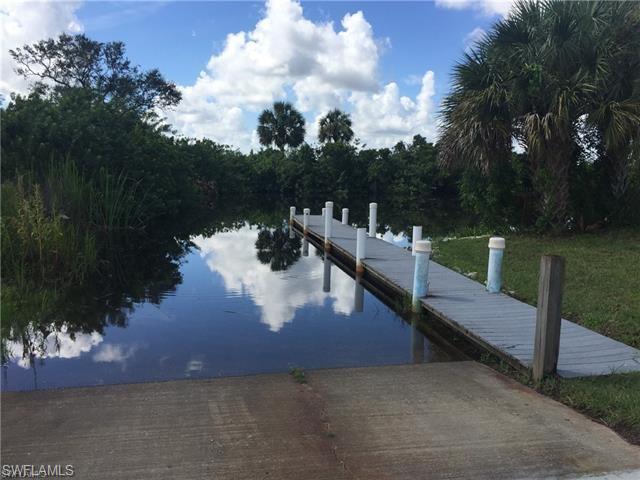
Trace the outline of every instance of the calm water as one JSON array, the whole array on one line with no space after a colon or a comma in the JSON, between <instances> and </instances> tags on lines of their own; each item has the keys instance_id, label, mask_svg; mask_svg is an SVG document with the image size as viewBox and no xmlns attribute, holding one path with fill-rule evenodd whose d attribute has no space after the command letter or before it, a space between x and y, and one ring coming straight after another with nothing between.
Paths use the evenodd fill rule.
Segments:
<instances>
[{"instance_id":1,"label":"calm water","mask_svg":"<svg viewBox=\"0 0 640 480\"><path fill-rule=\"evenodd\" d=\"M155 287L146 286L137 299L122 294L118 300L101 300L101 310L89 312L85 304L70 305L49 325L29 325L5 341L2 387L6 390L22 390L191 378L200 378L288 371L291 367L314 368L360 366L448 360L452 358L336 266L324 261L320 252L298 238L290 239L287 229L253 225L236 221L230 226L219 225L215 232L194 235L180 254L175 254L167 261L155 259L150 268L163 271L169 280L154 280ZM406 237L388 232L384 239L406 246Z\"/></svg>"}]
</instances>

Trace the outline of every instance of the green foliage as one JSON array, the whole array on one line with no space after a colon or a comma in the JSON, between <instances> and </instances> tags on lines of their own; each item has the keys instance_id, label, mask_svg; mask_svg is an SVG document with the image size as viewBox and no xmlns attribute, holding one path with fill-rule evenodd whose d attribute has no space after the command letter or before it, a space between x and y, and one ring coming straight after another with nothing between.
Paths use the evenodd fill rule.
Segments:
<instances>
[{"instance_id":1,"label":"green foliage","mask_svg":"<svg viewBox=\"0 0 640 480\"><path fill-rule=\"evenodd\" d=\"M320 119L318 137L319 142L324 143L328 142L339 143L349 143L352 139L354 134L352 128L351 129L352 123L350 116L348 114L337 109L335 109L328 112L325 116Z\"/></svg>"},{"instance_id":2,"label":"green foliage","mask_svg":"<svg viewBox=\"0 0 640 480\"><path fill-rule=\"evenodd\" d=\"M308 382L307 381L304 369L303 369L299 367L294 367L290 368L290 374L293 378L295 382L301 384L305 384Z\"/></svg>"},{"instance_id":3,"label":"green foliage","mask_svg":"<svg viewBox=\"0 0 640 480\"><path fill-rule=\"evenodd\" d=\"M33 185L26 185L22 178L14 184L2 184L2 238L3 282L8 282L23 287L35 281L41 284L66 284L75 282L82 283L90 272L95 268L97 260L96 240L91 232L72 222L58 210L46 207L41 187L37 184Z\"/></svg>"},{"instance_id":4,"label":"green foliage","mask_svg":"<svg viewBox=\"0 0 640 480\"><path fill-rule=\"evenodd\" d=\"M274 145L283 153L286 146L293 148L297 147L303 143L305 132L305 121L303 116L289 102L274 102L272 110L266 109L259 115L257 131L259 138L261 144L267 147Z\"/></svg>"},{"instance_id":5,"label":"green foliage","mask_svg":"<svg viewBox=\"0 0 640 480\"><path fill-rule=\"evenodd\" d=\"M640 139L640 56L640 5L635 2L565 2L554 0L545 2L520 2L511 14L497 24L454 69L454 88L444 101L443 126L440 144L443 163L451 165L472 165L487 173L492 165L507 169L513 138L517 139L526 149L531 182L537 195L538 217L536 223L541 228L567 229L594 213L576 182L601 183L591 178L596 172L608 181L615 202L609 202L605 195L598 198L611 209L605 217L611 217L627 200L633 166L638 158L634 147ZM601 162L606 168L582 168L576 179L576 166L581 162Z\"/></svg>"},{"instance_id":6,"label":"green foliage","mask_svg":"<svg viewBox=\"0 0 640 480\"><path fill-rule=\"evenodd\" d=\"M506 162L502 165L490 167L488 172L483 172L479 167L469 166L463 171L459 184L459 192L461 204L464 208L474 213L486 228L495 229L507 226L525 226L530 224L535 217L533 213L533 199L531 194L525 155L513 155L510 162Z\"/></svg>"},{"instance_id":7,"label":"green foliage","mask_svg":"<svg viewBox=\"0 0 640 480\"><path fill-rule=\"evenodd\" d=\"M70 89L80 88L90 93L94 101L101 103L109 102L121 108L141 114L150 114L153 109L176 105L181 100L181 95L174 84L168 83L157 69L144 72L132 64L125 56L125 48L122 42L101 43L90 39L82 34L72 36L63 33L59 38L42 40L32 45L27 45L9 51L16 65L16 73L28 79L36 79L37 90L48 91L55 95L63 95Z\"/></svg>"}]
</instances>

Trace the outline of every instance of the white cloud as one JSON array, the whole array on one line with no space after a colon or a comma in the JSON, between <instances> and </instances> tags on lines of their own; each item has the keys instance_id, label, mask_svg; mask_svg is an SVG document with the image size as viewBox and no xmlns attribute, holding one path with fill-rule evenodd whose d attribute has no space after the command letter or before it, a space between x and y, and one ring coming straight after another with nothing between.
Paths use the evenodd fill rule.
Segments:
<instances>
[{"instance_id":1,"label":"white cloud","mask_svg":"<svg viewBox=\"0 0 640 480\"><path fill-rule=\"evenodd\" d=\"M78 33L82 31L83 27L76 14L81 2L77 1L62 2L51 0L32 2L21 2L13 0L9 0L2 3L0 7L1 24L0 29L0 44L2 51L0 55L0 93L7 97L12 92L24 93L27 89L28 85L27 81L15 74L13 60L9 54L8 50L48 38L55 37L62 33Z\"/></svg>"},{"instance_id":2,"label":"white cloud","mask_svg":"<svg viewBox=\"0 0 640 480\"><path fill-rule=\"evenodd\" d=\"M100 363L125 363L128 359L134 355L138 348L136 345L127 346L119 344L103 344L99 350L93 355L93 361Z\"/></svg>"},{"instance_id":3,"label":"white cloud","mask_svg":"<svg viewBox=\"0 0 640 480\"><path fill-rule=\"evenodd\" d=\"M99 344L103 341L102 335L97 332L88 333L69 333L67 325L62 325L59 331L53 324L49 327L52 331L46 337L39 331L35 331L30 328L26 335L29 337L29 344L34 346L43 347L42 351L38 348L34 349L35 358L75 358L90 351L93 347ZM30 368L30 361L28 353L25 357L24 346L21 341L8 341L7 346L8 357L23 368Z\"/></svg>"},{"instance_id":4,"label":"white cloud","mask_svg":"<svg viewBox=\"0 0 640 480\"><path fill-rule=\"evenodd\" d=\"M432 139L436 128L420 123L425 121L433 123L431 99L433 95L433 74L428 72L428 86L422 78L422 90L416 99L401 97L395 82L382 88L378 82L379 59L382 51L390 48L390 39L376 39L371 26L360 11L344 15L338 27L332 22L312 22L304 17L302 6L296 0L267 0L264 16L250 32L229 33L222 49L211 57L206 67L191 86L182 86L183 102L172 112L167 112L167 120L187 136L205 137L246 150L257 147L255 128L257 113L278 99L290 99L307 117L307 140L315 140L318 118L332 108L341 108L353 113L355 135L369 145L393 144L416 133L427 134ZM389 102L383 106L373 105L381 99Z\"/></svg>"},{"instance_id":5,"label":"white cloud","mask_svg":"<svg viewBox=\"0 0 640 480\"><path fill-rule=\"evenodd\" d=\"M474 48L477 42L483 39L486 35L486 31L480 27L476 27L476 28L467 34L464 39L465 52L470 53Z\"/></svg>"},{"instance_id":6,"label":"white cloud","mask_svg":"<svg viewBox=\"0 0 640 480\"><path fill-rule=\"evenodd\" d=\"M498 15L506 17L515 3L515 0L436 0L436 5L441 7L455 9L459 10L468 8L477 10L485 15L490 16Z\"/></svg>"},{"instance_id":7,"label":"white cloud","mask_svg":"<svg viewBox=\"0 0 640 480\"><path fill-rule=\"evenodd\" d=\"M227 291L250 295L254 302L261 310L261 320L272 332L277 332L287 323L292 321L297 310L307 305L323 305L326 299L330 299L334 312L348 316L353 310L355 284L353 280L334 266L331 275L331 293L322 292L324 264L314 257L314 248L310 246L309 257L302 257L293 265L284 272L273 272L268 265L263 264L256 258L255 243L259 231L246 225L238 230L219 233L209 238L199 236L193 239L210 270L217 273L222 277Z\"/></svg>"},{"instance_id":8,"label":"white cloud","mask_svg":"<svg viewBox=\"0 0 640 480\"><path fill-rule=\"evenodd\" d=\"M435 110L433 99L435 91L435 80L433 71L427 71L422 78L420 91L415 99L400 95L400 90L396 83L389 83L379 92L373 94L355 93L351 96L350 101L354 106L353 115L353 124L355 133L368 145L374 147L389 147L401 140L409 141L416 134L420 134L433 141L436 135Z\"/></svg>"}]
</instances>

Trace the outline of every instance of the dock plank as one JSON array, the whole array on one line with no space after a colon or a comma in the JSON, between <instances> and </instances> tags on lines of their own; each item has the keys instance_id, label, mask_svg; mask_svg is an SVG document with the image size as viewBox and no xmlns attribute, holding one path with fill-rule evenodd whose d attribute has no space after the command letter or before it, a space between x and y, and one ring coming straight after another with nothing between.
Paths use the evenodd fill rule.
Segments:
<instances>
[{"instance_id":1,"label":"dock plank","mask_svg":"<svg viewBox=\"0 0 640 480\"><path fill-rule=\"evenodd\" d=\"M536 317L536 308L504 294L492 294L487 292L483 285L438 263L431 261L429 275L429 295L421 300L423 307L442 321L483 347L488 347L527 369L532 367ZM605 375L617 372L640 371L640 351L636 349L567 320L562 319L558 375L569 378L573 377ZM411 252L378 238L367 237L366 246L365 270L382 279L392 288L409 296L412 289L414 261ZM354 261L356 245L356 229L333 219L331 247ZM324 218L320 215L311 215L309 223L309 232L320 238L324 237ZM302 215L295 215L294 221L298 229L302 229L303 220Z\"/></svg>"}]
</instances>

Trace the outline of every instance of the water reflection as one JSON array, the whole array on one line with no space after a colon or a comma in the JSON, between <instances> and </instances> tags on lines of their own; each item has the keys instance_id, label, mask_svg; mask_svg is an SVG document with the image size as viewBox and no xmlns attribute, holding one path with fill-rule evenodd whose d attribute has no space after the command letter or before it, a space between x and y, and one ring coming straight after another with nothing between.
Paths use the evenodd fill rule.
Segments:
<instances>
[{"instance_id":1,"label":"water reflection","mask_svg":"<svg viewBox=\"0 0 640 480\"><path fill-rule=\"evenodd\" d=\"M418 328L418 321L414 319L411 323L411 356L413 363L423 363L425 360L425 338L422 332Z\"/></svg>"},{"instance_id":2,"label":"water reflection","mask_svg":"<svg viewBox=\"0 0 640 480\"><path fill-rule=\"evenodd\" d=\"M295 263L300 255L301 241L290 228L287 233L283 228L273 229L264 228L259 231L255 242L256 254L259 261L264 264L269 265L272 271L280 271L285 270Z\"/></svg>"},{"instance_id":3,"label":"water reflection","mask_svg":"<svg viewBox=\"0 0 640 480\"><path fill-rule=\"evenodd\" d=\"M294 318L296 311L306 306L321 306L328 300L333 312L343 315L350 315L353 309L350 292L351 291L350 278L346 275L332 275L330 262L318 262L314 255L307 257L300 257L300 239L296 238L288 248L288 253L280 255L275 263L269 247L276 241L284 245L291 240L283 230L272 231L261 229L246 224L237 230L223 232L211 237L197 236L193 241L209 269L222 277L226 291L238 295L248 295L260 309L260 319L272 332L277 332ZM322 279L323 289L319 288L319 279ZM254 245L258 248L257 262ZM314 253L315 247L307 245ZM280 267L286 264L286 271ZM287 240L272 240L283 238Z\"/></svg>"},{"instance_id":4,"label":"water reflection","mask_svg":"<svg viewBox=\"0 0 640 480\"><path fill-rule=\"evenodd\" d=\"M354 281L355 290L354 297L354 311L359 313L363 312L364 306L364 287L361 282L361 279L357 274Z\"/></svg>"},{"instance_id":5,"label":"water reflection","mask_svg":"<svg viewBox=\"0 0 640 480\"><path fill-rule=\"evenodd\" d=\"M359 279L354 280L305 239L295 237L280 219L270 223L263 215L260 222L241 221L234 217L217 220L195 230L195 236L167 230L166 237L136 241L119 252L117 261L104 279L80 291L59 292L57 296L3 300L2 358L3 362L2 389L43 388L285 371L293 364L308 368L374 365L450 358L366 290Z\"/></svg>"},{"instance_id":6,"label":"water reflection","mask_svg":"<svg viewBox=\"0 0 640 480\"><path fill-rule=\"evenodd\" d=\"M331 271L332 263L330 259L325 255L323 262L323 292L328 293L331 291Z\"/></svg>"}]
</instances>

